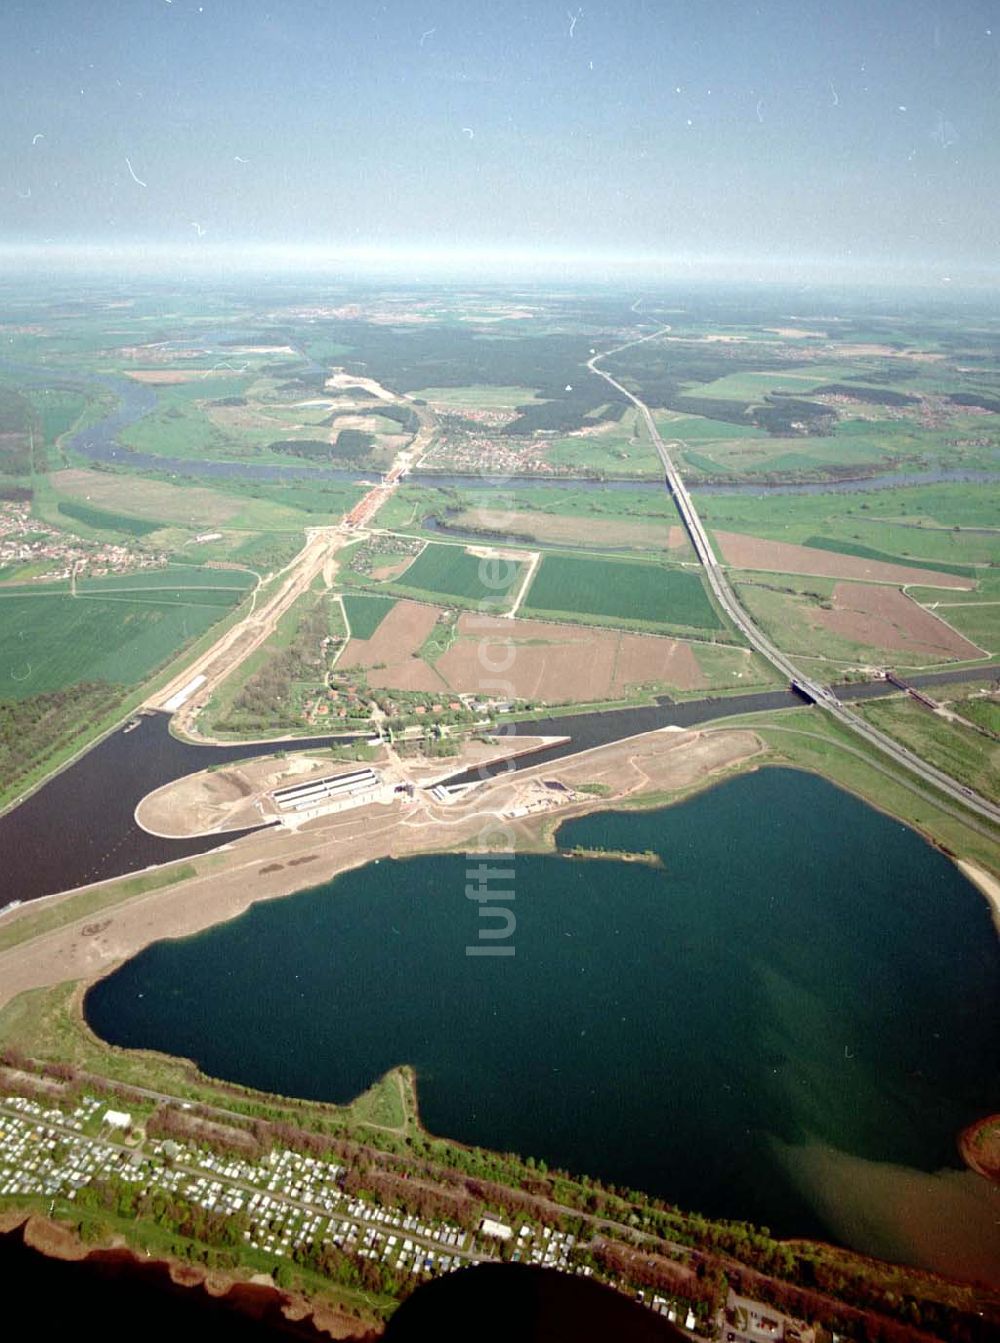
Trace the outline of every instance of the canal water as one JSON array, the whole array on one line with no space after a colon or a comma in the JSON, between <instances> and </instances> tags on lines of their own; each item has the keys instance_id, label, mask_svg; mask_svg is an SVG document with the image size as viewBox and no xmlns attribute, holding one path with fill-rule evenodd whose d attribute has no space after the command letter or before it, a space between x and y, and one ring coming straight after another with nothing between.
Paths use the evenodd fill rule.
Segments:
<instances>
[{"instance_id":1,"label":"canal water","mask_svg":"<svg viewBox=\"0 0 1000 1343\"><path fill-rule=\"evenodd\" d=\"M912 831L817 777L769 768L725 783L672 809L594 814L561 826L559 845L658 853L663 865L523 855L513 867L513 957L468 956L465 948L481 946L478 904L465 896L467 859L449 854L374 864L186 940L153 945L92 989L85 1000L88 1022L109 1042L193 1057L208 1073L271 1091L344 1102L396 1064L416 1067L422 1116L430 1131L654 1192L684 1208L766 1224L782 1235L820 1235L866 1250L951 1271L995 1278L1000 1259L996 1208L986 1181L962 1169L955 1138L964 1125L1000 1108L996 1021L1000 1012L1000 953L985 902L948 861Z\"/></svg>"}]
</instances>

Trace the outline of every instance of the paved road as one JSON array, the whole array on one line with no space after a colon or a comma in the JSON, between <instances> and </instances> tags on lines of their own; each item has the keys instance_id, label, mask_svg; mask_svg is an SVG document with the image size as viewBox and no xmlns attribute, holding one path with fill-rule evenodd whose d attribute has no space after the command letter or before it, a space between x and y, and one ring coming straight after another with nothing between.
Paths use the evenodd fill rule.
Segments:
<instances>
[{"instance_id":1,"label":"paved road","mask_svg":"<svg viewBox=\"0 0 1000 1343\"><path fill-rule=\"evenodd\" d=\"M631 402L640 412L664 468L667 484L718 604L754 650L767 659L800 694L828 712L838 721L907 770L990 821L1000 824L1000 807L961 784L873 726L842 702L829 688L818 683L799 670L791 659L764 634L742 606L714 552L709 536L646 404L611 375L596 365L611 355L662 335L671 328L662 326L657 331L594 356L587 363L588 368Z\"/></svg>"}]
</instances>

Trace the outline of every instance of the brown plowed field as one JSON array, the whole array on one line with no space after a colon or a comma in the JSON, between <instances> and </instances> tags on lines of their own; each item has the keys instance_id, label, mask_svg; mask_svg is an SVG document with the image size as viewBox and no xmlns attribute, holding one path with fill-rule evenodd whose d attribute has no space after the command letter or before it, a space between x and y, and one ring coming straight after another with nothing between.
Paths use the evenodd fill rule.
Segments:
<instances>
[{"instance_id":1,"label":"brown plowed field","mask_svg":"<svg viewBox=\"0 0 1000 1343\"><path fill-rule=\"evenodd\" d=\"M627 686L654 682L667 683L681 689L696 689L706 683L691 648L680 641L652 636L530 621L464 615L459 618L457 642L436 662L436 668L456 692L505 694L548 702L583 701L611 698L624 692Z\"/></svg>"},{"instance_id":2,"label":"brown plowed field","mask_svg":"<svg viewBox=\"0 0 1000 1343\"><path fill-rule=\"evenodd\" d=\"M404 600L397 602L370 639L351 639L338 663L339 669L369 668L368 681L373 687L418 691L439 692L446 688L441 679L427 663L414 656L433 629L441 613L439 608Z\"/></svg>"},{"instance_id":3,"label":"brown plowed field","mask_svg":"<svg viewBox=\"0 0 1000 1343\"><path fill-rule=\"evenodd\" d=\"M970 591L974 585L971 580L954 575L835 553L790 543L760 539L746 535L717 531L713 533L725 562L737 568L792 574L804 574L864 581L942 587Z\"/></svg>"},{"instance_id":4,"label":"brown plowed field","mask_svg":"<svg viewBox=\"0 0 1000 1343\"><path fill-rule=\"evenodd\" d=\"M811 618L831 632L859 643L894 651L931 654L964 660L982 657L982 652L954 629L896 589L850 583L837 583L833 595L835 610L816 610Z\"/></svg>"},{"instance_id":5,"label":"brown plowed field","mask_svg":"<svg viewBox=\"0 0 1000 1343\"><path fill-rule=\"evenodd\" d=\"M196 371L176 371L155 369L126 371L126 376L132 380L140 383L149 384L169 385L185 383L193 380L196 375Z\"/></svg>"},{"instance_id":6,"label":"brown plowed field","mask_svg":"<svg viewBox=\"0 0 1000 1343\"><path fill-rule=\"evenodd\" d=\"M441 614L440 609L401 599L369 640L351 639L338 665L344 669L367 667L369 684L377 688L506 696L554 702L605 700L623 694L630 685L664 683L681 690L698 689L708 684L690 646L682 641L648 635L522 620L464 614L458 619L456 643L431 666L412 654L418 652Z\"/></svg>"}]
</instances>

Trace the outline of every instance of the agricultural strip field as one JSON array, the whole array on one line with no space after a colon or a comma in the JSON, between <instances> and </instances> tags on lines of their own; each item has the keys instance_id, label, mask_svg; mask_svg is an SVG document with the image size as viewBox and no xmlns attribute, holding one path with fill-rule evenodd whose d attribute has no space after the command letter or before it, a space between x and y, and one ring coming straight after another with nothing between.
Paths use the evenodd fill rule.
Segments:
<instances>
[{"instance_id":1,"label":"agricultural strip field","mask_svg":"<svg viewBox=\"0 0 1000 1343\"><path fill-rule=\"evenodd\" d=\"M484 531L484 541L523 540L596 548L632 549L649 553L660 551L686 552L693 556L682 526L666 522L616 521L606 518L583 518L579 516L527 512L492 511L475 507L447 516L446 525L466 531Z\"/></svg>"},{"instance_id":2,"label":"agricultural strip field","mask_svg":"<svg viewBox=\"0 0 1000 1343\"><path fill-rule=\"evenodd\" d=\"M528 538L580 545L620 546L653 551L679 540L671 529L678 524L677 511L665 488L655 489L616 484L614 488L588 488L567 480L556 488L521 484L508 489L437 488L404 482L378 513L380 527L422 534L422 521L427 516L453 526L497 527L506 539Z\"/></svg>"},{"instance_id":3,"label":"agricultural strip field","mask_svg":"<svg viewBox=\"0 0 1000 1343\"><path fill-rule=\"evenodd\" d=\"M122 518L121 530L138 536L137 525L152 524L147 531L170 527L202 532L218 530L250 532L300 531L319 517L337 520L363 496L362 488L340 482L242 485L232 482L211 486L204 484L180 484L129 473L72 468L52 473L41 488L36 488L35 513L61 526L72 525L74 518L97 530L110 529L112 516ZM87 522L80 512L81 508L94 510L95 520Z\"/></svg>"},{"instance_id":4,"label":"agricultural strip field","mask_svg":"<svg viewBox=\"0 0 1000 1343\"><path fill-rule=\"evenodd\" d=\"M809 590L790 591L791 581L783 576L747 577L743 582L736 578L736 589L741 601L764 631L793 654L855 664L916 668L953 660L981 660L983 653L954 629L900 591L891 587L832 581L828 579L798 580L809 585Z\"/></svg>"},{"instance_id":5,"label":"agricultural strip field","mask_svg":"<svg viewBox=\"0 0 1000 1343\"><path fill-rule=\"evenodd\" d=\"M22 597L4 595L0 599L0 686L5 697L20 698L82 682L100 680L129 685L137 684L191 640L208 630L227 608L214 605L150 604L137 600L103 600L97 597L43 596Z\"/></svg>"},{"instance_id":6,"label":"agricultural strip field","mask_svg":"<svg viewBox=\"0 0 1000 1343\"><path fill-rule=\"evenodd\" d=\"M886 554L855 542L836 540L816 536L808 538L805 544L810 548L826 550L843 555L855 556L895 565L900 563L899 557ZM916 569L930 569L939 574L950 574L973 579L976 571L968 566L951 565L911 559L909 566Z\"/></svg>"},{"instance_id":7,"label":"agricultural strip field","mask_svg":"<svg viewBox=\"0 0 1000 1343\"><path fill-rule=\"evenodd\" d=\"M522 562L504 559L494 561L468 553L462 546L430 543L392 584L392 590L417 595L425 599L454 600L462 604L498 609L504 606L522 576Z\"/></svg>"},{"instance_id":8,"label":"agricultural strip field","mask_svg":"<svg viewBox=\"0 0 1000 1343\"><path fill-rule=\"evenodd\" d=\"M395 600L362 593L348 593L343 596L343 602L352 637L361 640L367 640L372 637L393 608Z\"/></svg>"},{"instance_id":9,"label":"agricultural strip field","mask_svg":"<svg viewBox=\"0 0 1000 1343\"><path fill-rule=\"evenodd\" d=\"M651 562L595 559L547 553L542 560L525 598L524 611L538 614L561 615L568 619L577 616L639 626L666 625L711 631L722 630L722 624L697 573L679 568L669 568Z\"/></svg>"},{"instance_id":10,"label":"agricultural strip field","mask_svg":"<svg viewBox=\"0 0 1000 1343\"><path fill-rule=\"evenodd\" d=\"M83 504L70 501L61 501L58 505L58 513L65 518L82 523L88 528L98 530L105 530L137 537L145 536L157 529L158 524L125 515L95 508L88 504Z\"/></svg>"},{"instance_id":11,"label":"agricultural strip field","mask_svg":"<svg viewBox=\"0 0 1000 1343\"><path fill-rule=\"evenodd\" d=\"M931 565L907 565L888 561L889 557L874 558L877 552L868 552L873 558L865 557L864 548L851 550L849 541L843 543L846 553L839 549L840 543L817 544L817 538L811 538L808 546L754 538L743 534L718 531L713 534L718 549L726 563L741 569L751 569L779 573L793 573L897 584L919 583L953 589L972 589L973 579L948 572L929 572Z\"/></svg>"},{"instance_id":12,"label":"agricultural strip field","mask_svg":"<svg viewBox=\"0 0 1000 1343\"><path fill-rule=\"evenodd\" d=\"M550 704L612 700L661 691L684 692L751 687L767 680L767 670L758 665L749 650L697 644L660 636L520 619L511 620L469 613L461 614L443 653L433 641L444 613L438 608L404 600L398 602L369 639L352 638L338 664L338 670L366 670L369 685L380 689L460 694L503 695ZM503 674L489 669L503 663ZM427 661L433 644L433 666Z\"/></svg>"},{"instance_id":13,"label":"agricultural strip field","mask_svg":"<svg viewBox=\"0 0 1000 1343\"><path fill-rule=\"evenodd\" d=\"M996 528L1000 507L1000 491L991 485L949 483L865 492L822 493L793 495L775 491L706 493L692 490L695 504L708 529L742 533L765 539L803 544L820 535L830 545L844 541L886 555L899 556L899 563L936 562L959 565L1000 563L1000 529Z\"/></svg>"}]
</instances>

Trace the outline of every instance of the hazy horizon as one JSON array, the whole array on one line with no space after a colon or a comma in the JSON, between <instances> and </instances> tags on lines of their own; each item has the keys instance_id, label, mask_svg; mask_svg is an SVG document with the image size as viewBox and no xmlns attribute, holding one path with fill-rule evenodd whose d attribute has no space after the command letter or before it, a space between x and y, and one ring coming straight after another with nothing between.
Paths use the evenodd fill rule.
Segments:
<instances>
[{"instance_id":1,"label":"hazy horizon","mask_svg":"<svg viewBox=\"0 0 1000 1343\"><path fill-rule=\"evenodd\" d=\"M920 284L996 284L996 139L1000 62L990 0L966 0L946 10L928 0L763 1L753 8L706 0L697 6L637 0L585 5L497 0L430 0L419 8L394 0L362 7L336 0L137 0L87 8L61 0L8 0L0 19L5 118L0 125L0 265L234 270L313 265L443 274L757 278Z\"/></svg>"}]
</instances>

